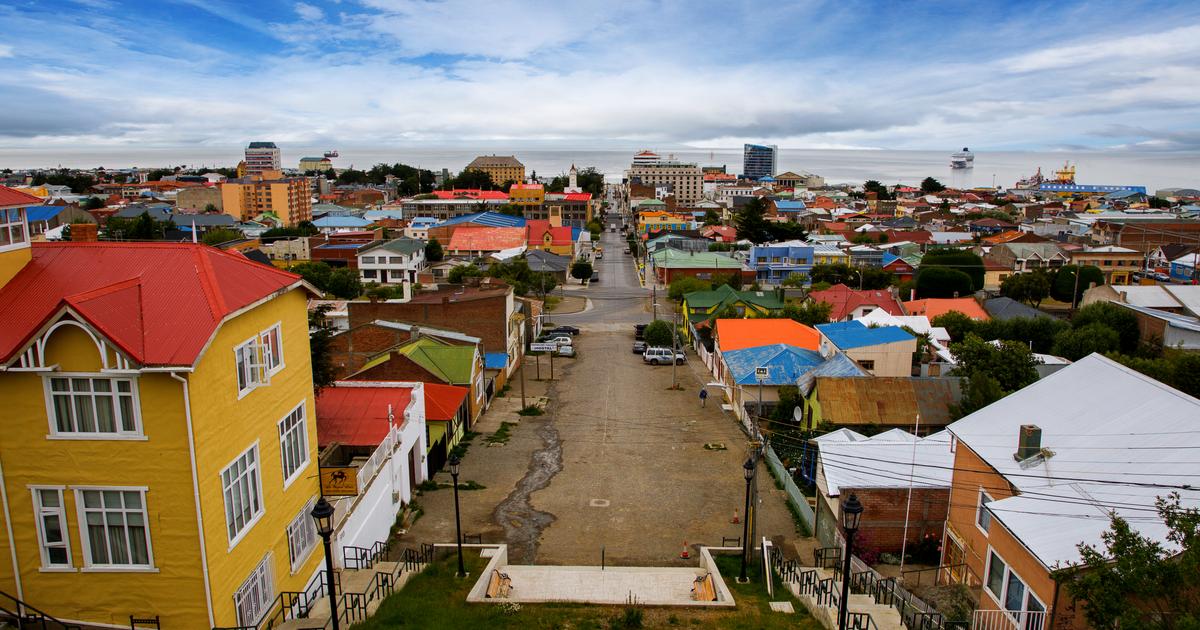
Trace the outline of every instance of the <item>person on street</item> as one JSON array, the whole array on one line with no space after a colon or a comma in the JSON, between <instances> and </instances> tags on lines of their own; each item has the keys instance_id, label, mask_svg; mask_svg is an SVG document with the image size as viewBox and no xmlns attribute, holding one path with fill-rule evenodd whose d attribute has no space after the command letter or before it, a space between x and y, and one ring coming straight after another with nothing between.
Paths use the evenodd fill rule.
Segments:
<instances>
[{"instance_id":1,"label":"person on street","mask_svg":"<svg viewBox=\"0 0 1200 630\"><path fill-rule=\"evenodd\" d=\"M702 408L706 407L706 401L708 396L706 388L702 387L699 393L699 396Z\"/></svg>"}]
</instances>

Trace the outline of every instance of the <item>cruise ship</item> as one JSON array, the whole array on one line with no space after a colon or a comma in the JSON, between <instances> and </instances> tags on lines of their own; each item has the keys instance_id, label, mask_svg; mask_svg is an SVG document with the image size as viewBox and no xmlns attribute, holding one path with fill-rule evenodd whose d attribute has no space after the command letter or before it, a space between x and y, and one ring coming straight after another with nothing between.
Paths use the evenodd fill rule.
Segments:
<instances>
[{"instance_id":1,"label":"cruise ship","mask_svg":"<svg viewBox=\"0 0 1200 630\"><path fill-rule=\"evenodd\" d=\"M966 169L973 168L974 155L970 152L968 148L964 147L961 152L958 152L951 155L951 160L950 165L952 169Z\"/></svg>"}]
</instances>

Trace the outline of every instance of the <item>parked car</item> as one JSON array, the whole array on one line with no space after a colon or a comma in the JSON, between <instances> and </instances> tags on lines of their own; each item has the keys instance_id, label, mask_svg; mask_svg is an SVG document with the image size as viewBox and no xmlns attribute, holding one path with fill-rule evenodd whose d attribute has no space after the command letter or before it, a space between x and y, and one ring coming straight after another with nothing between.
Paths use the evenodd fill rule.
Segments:
<instances>
[{"instance_id":1,"label":"parked car","mask_svg":"<svg viewBox=\"0 0 1200 630\"><path fill-rule=\"evenodd\" d=\"M642 340L644 337L644 331L647 325L648 324L636 324L635 327L635 340Z\"/></svg>"},{"instance_id":2,"label":"parked car","mask_svg":"<svg viewBox=\"0 0 1200 630\"><path fill-rule=\"evenodd\" d=\"M632 351L634 354L641 355L644 353L647 347L646 343L643 341L635 341L633 344Z\"/></svg>"},{"instance_id":3,"label":"parked car","mask_svg":"<svg viewBox=\"0 0 1200 630\"><path fill-rule=\"evenodd\" d=\"M595 260L599 260L603 258L603 252L601 251L597 251L595 255Z\"/></svg>"},{"instance_id":4,"label":"parked car","mask_svg":"<svg viewBox=\"0 0 1200 630\"><path fill-rule=\"evenodd\" d=\"M629 247L625 247L624 250L624 254L628 255L629 253L630 255L631 251Z\"/></svg>"},{"instance_id":5,"label":"parked car","mask_svg":"<svg viewBox=\"0 0 1200 630\"><path fill-rule=\"evenodd\" d=\"M545 331L546 334L552 336L564 334L572 336L578 335L581 332L579 328L573 326L563 325Z\"/></svg>"},{"instance_id":6,"label":"parked car","mask_svg":"<svg viewBox=\"0 0 1200 630\"><path fill-rule=\"evenodd\" d=\"M594 271L591 277L590 282L593 283L598 283L599 281L599 273Z\"/></svg>"},{"instance_id":7,"label":"parked car","mask_svg":"<svg viewBox=\"0 0 1200 630\"><path fill-rule=\"evenodd\" d=\"M648 347L643 354L643 362L653 365L671 364L673 355L675 364L682 364L686 362L686 355L682 352L674 352L671 348L653 347Z\"/></svg>"},{"instance_id":8,"label":"parked car","mask_svg":"<svg viewBox=\"0 0 1200 630\"><path fill-rule=\"evenodd\" d=\"M542 340L542 343L553 343L560 347L573 345L573 339L568 335L556 335L547 337Z\"/></svg>"},{"instance_id":9,"label":"parked car","mask_svg":"<svg viewBox=\"0 0 1200 630\"><path fill-rule=\"evenodd\" d=\"M560 345L557 351L557 356L568 357L575 357L575 352L572 345Z\"/></svg>"}]
</instances>

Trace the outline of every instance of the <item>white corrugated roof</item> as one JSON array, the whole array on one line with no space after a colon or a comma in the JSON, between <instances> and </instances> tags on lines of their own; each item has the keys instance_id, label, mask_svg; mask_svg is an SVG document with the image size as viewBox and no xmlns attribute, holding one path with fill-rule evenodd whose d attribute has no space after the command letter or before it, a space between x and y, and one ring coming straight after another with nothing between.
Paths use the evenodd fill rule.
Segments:
<instances>
[{"instance_id":1,"label":"white corrugated roof","mask_svg":"<svg viewBox=\"0 0 1200 630\"><path fill-rule=\"evenodd\" d=\"M1142 533L1166 544L1165 530L1153 510L1155 497L1171 492L1174 486L1193 485L1193 489L1181 489L1185 505L1200 506L1200 401L1095 353L950 425L947 429L1017 488L1019 496L990 503L991 512L1047 567L1078 561L1078 543L1100 544L1099 534L1108 527L1108 511L1115 511ZM1020 425L1035 424L1042 430L1041 445L1051 455L1045 460L1024 463L1014 460ZM1167 487L1145 487L1149 483Z\"/></svg>"},{"instance_id":2,"label":"white corrugated roof","mask_svg":"<svg viewBox=\"0 0 1200 630\"><path fill-rule=\"evenodd\" d=\"M863 441L868 439L868 437L850 429L844 428L840 428L812 439L812 441L822 445L828 443Z\"/></svg>"},{"instance_id":3,"label":"white corrugated roof","mask_svg":"<svg viewBox=\"0 0 1200 630\"><path fill-rule=\"evenodd\" d=\"M954 455L951 451L948 433L943 431L919 440L901 429L894 429L868 439L855 441L837 441L821 443L819 461L830 497L839 495L842 488L908 488L911 482L913 488L950 488Z\"/></svg>"},{"instance_id":4,"label":"white corrugated roof","mask_svg":"<svg viewBox=\"0 0 1200 630\"><path fill-rule=\"evenodd\" d=\"M1125 303L1150 308L1179 308L1182 304L1168 289L1167 285L1131 285L1127 286L1111 285L1112 289L1122 295Z\"/></svg>"}]
</instances>

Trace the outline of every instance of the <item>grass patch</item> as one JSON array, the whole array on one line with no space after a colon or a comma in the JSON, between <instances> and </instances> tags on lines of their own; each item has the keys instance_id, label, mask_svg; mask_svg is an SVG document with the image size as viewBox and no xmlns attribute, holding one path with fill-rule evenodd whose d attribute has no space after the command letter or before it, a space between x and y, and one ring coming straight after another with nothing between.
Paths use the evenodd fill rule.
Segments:
<instances>
[{"instance_id":1,"label":"grass patch","mask_svg":"<svg viewBox=\"0 0 1200 630\"><path fill-rule=\"evenodd\" d=\"M467 430L464 434L459 443L451 449L451 456L457 456L460 460L464 458L468 451L473 440L480 435L478 432Z\"/></svg>"},{"instance_id":2,"label":"grass patch","mask_svg":"<svg viewBox=\"0 0 1200 630\"><path fill-rule=\"evenodd\" d=\"M508 442L511 437L511 428L515 423L505 422L502 421L498 430L486 439L488 444L504 444Z\"/></svg>"},{"instance_id":3,"label":"grass patch","mask_svg":"<svg viewBox=\"0 0 1200 630\"><path fill-rule=\"evenodd\" d=\"M544 310L548 312L553 311L557 307L561 300L558 296L546 295L544 302Z\"/></svg>"},{"instance_id":4,"label":"grass patch","mask_svg":"<svg viewBox=\"0 0 1200 630\"><path fill-rule=\"evenodd\" d=\"M535 405L528 405L522 409L517 412L517 414L524 417L533 416L540 416L545 414L544 410L539 407Z\"/></svg>"},{"instance_id":5,"label":"grass patch","mask_svg":"<svg viewBox=\"0 0 1200 630\"><path fill-rule=\"evenodd\" d=\"M443 486L432 479L426 479L417 486L417 490L421 493L435 491L441 489Z\"/></svg>"},{"instance_id":6,"label":"grass patch","mask_svg":"<svg viewBox=\"0 0 1200 630\"><path fill-rule=\"evenodd\" d=\"M511 388L509 384L506 384L495 394L494 398L504 398Z\"/></svg>"},{"instance_id":7,"label":"grass patch","mask_svg":"<svg viewBox=\"0 0 1200 630\"><path fill-rule=\"evenodd\" d=\"M378 630L400 628L419 628L423 630L460 630L466 628L486 628L490 630L603 630L633 628L657 628L675 626L705 630L814 630L822 627L806 614L802 606L781 589L777 589L775 598L768 598L763 583L754 571L749 572L753 580L745 585L733 583L739 568L738 556L717 556L717 562L738 603L735 610L660 608L638 606L590 606L561 603L533 604L468 604L465 600L467 592L486 565L475 553L464 553L466 568L471 577L464 580L455 577L456 561L453 552L432 563L426 571L410 580L403 589L385 599L375 616L355 626L364 630ZM797 613L789 615L771 612L768 603L772 601L792 601Z\"/></svg>"}]
</instances>

